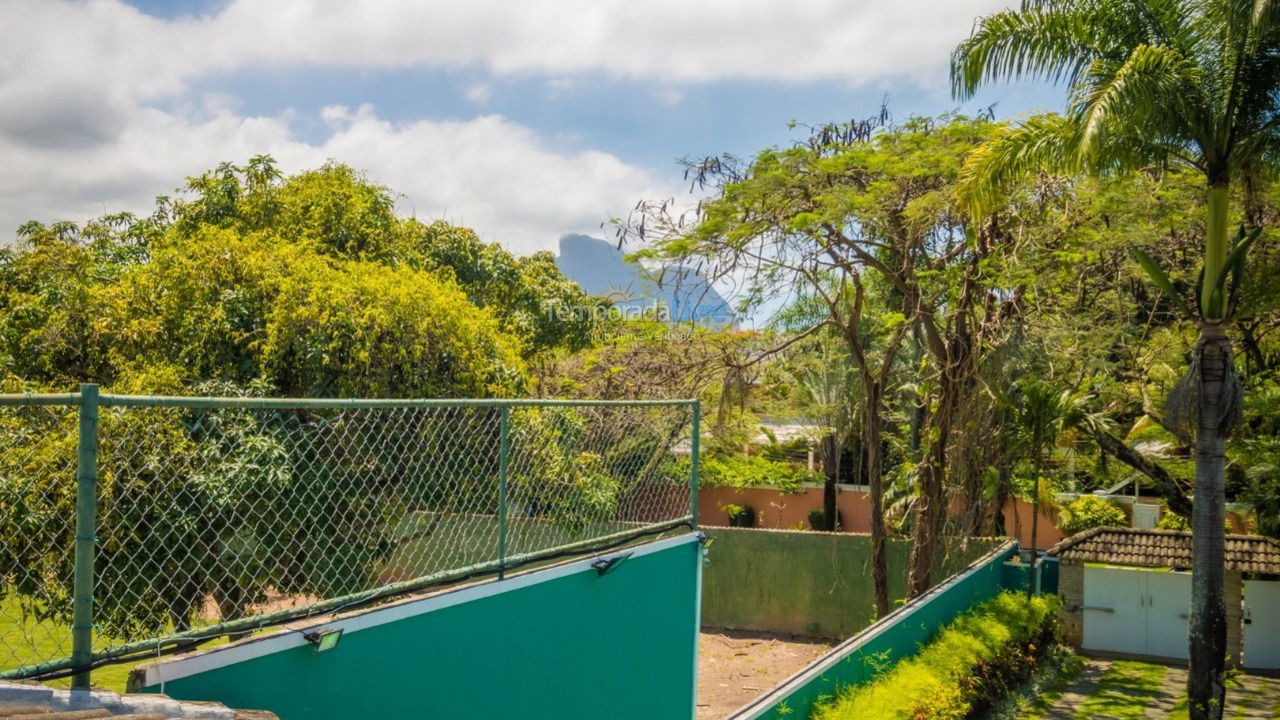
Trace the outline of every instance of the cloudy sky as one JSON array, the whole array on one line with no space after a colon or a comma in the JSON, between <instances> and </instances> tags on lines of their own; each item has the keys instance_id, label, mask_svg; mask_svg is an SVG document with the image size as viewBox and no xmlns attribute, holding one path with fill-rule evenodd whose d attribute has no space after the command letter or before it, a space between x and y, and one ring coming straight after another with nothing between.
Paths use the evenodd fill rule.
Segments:
<instances>
[{"instance_id":1,"label":"cloudy sky","mask_svg":"<svg viewBox=\"0 0 1280 720\"><path fill-rule=\"evenodd\" d=\"M1009 4L999 0L468 0L0 0L0 242L11 242L15 226L26 220L84 219L114 210L146 211L154 198L218 162L269 153L290 173L333 159L352 165L402 194L400 209L424 219L446 218L520 253L552 247L563 232L605 233L600 225L640 200L683 193L677 158L729 152L743 154L796 139L789 121L812 124L871 115L886 95L895 117L995 107L1002 118L1057 106L1058 93L1041 86L1005 86L961 106L949 97L946 64L951 47L971 30L974 18Z\"/></svg>"}]
</instances>

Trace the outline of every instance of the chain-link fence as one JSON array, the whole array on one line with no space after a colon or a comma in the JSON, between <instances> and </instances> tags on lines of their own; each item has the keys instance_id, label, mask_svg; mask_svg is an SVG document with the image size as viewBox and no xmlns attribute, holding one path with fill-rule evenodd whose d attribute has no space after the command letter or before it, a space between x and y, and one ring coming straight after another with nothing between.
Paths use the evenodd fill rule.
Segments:
<instances>
[{"instance_id":1,"label":"chain-link fence","mask_svg":"<svg viewBox=\"0 0 1280 720\"><path fill-rule=\"evenodd\" d=\"M87 668L156 652L181 650L213 637L235 636L289 620L348 609L417 590L620 544L693 522L696 481L696 403L688 401L634 403L476 400L442 401L285 400L253 398L159 398L101 395L90 385L76 395L0 396L0 671L0 677L50 677L75 674L77 684L87 683Z\"/></svg>"}]
</instances>

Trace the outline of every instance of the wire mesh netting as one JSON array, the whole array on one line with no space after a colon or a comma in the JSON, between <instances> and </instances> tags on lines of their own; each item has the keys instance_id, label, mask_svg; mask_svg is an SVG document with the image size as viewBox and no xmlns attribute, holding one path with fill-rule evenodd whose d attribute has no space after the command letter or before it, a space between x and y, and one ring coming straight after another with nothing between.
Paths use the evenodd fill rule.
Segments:
<instances>
[{"instance_id":1,"label":"wire mesh netting","mask_svg":"<svg viewBox=\"0 0 1280 720\"><path fill-rule=\"evenodd\" d=\"M336 611L409 586L420 587L535 561L568 550L588 550L690 517L690 461L675 448L689 446L691 405L444 405L249 407L233 402L200 406L106 404L99 412L93 614L95 656L137 643L240 620ZM8 406L0 410L0 671L68 657L73 599L78 407Z\"/></svg>"},{"instance_id":2,"label":"wire mesh netting","mask_svg":"<svg viewBox=\"0 0 1280 720\"><path fill-rule=\"evenodd\" d=\"M0 669L23 663L67 656L71 650L71 635L65 620L70 618L76 493L77 424L78 408L65 406L0 407Z\"/></svg>"}]
</instances>

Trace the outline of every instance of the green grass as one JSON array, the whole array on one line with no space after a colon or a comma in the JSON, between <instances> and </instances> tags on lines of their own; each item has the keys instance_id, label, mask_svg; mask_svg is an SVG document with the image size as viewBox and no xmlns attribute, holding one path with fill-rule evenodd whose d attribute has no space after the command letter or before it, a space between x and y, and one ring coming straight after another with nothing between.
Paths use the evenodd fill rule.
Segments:
<instances>
[{"instance_id":1,"label":"green grass","mask_svg":"<svg viewBox=\"0 0 1280 720\"><path fill-rule=\"evenodd\" d=\"M1018 713L1019 720L1040 720L1057 702L1062 695L1078 678L1085 664L1084 659L1070 652L1064 657L1051 664L1047 664L1045 677L1035 676L1029 685L1027 694L1030 700L1023 711Z\"/></svg>"},{"instance_id":2,"label":"green grass","mask_svg":"<svg viewBox=\"0 0 1280 720\"><path fill-rule=\"evenodd\" d=\"M71 636L69 627L52 621L36 622L30 619L23 620L21 608L15 597L0 601L0 668L7 669L66 657L70 654ZM129 673L138 663L105 666L92 672L92 682L94 686L118 692L124 691ZM70 678L48 682L52 687L70 687Z\"/></svg>"},{"instance_id":3,"label":"green grass","mask_svg":"<svg viewBox=\"0 0 1280 720\"><path fill-rule=\"evenodd\" d=\"M1085 700L1077 710L1073 720L1089 720L1093 718L1113 718L1117 720L1140 720L1145 714L1149 700L1156 693L1167 670L1166 666L1130 661L1116 661L1100 679L1095 694Z\"/></svg>"},{"instance_id":4,"label":"green grass","mask_svg":"<svg viewBox=\"0 0 1280 720\"><path fill-rule=\"evenodd\" d=\"M70 627L53 621L36 622L29 619L23 620L21 606L13 597L0 601L0 669L8 669L60 659L70 655L71 641ZM121 693L125 692L129 675L133 668L150 661L150 658L134 662L108 665L92 670L91 681L93 687ZM46 682L51 687L70 688L71 678L63 678ZM228 643L227 637L220 637L202 645L202 649ZM197 626L212 624L212 619L197 620ZM101 649L104 639L95 637L95 647Z\"/></svg>"}]
</instances>

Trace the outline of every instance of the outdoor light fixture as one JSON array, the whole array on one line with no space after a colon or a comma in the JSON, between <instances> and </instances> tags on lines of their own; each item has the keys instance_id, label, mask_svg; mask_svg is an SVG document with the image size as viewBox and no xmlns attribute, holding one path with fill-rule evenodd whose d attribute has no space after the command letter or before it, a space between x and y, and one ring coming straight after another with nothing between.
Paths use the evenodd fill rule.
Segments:
<instances>
[{"instance_id":1,"label":"outdoor light fixture","mask_svg":"<svg viewBox=\"0 0 1280 720\"><path fill-rule=\"evenodd\" d=\"M629 552L627 553L606 558L601 558L591 563L591 567L597 571L598 576L602 576L612 571L621 565L633 554Z\"/></svg>"},{"instance_id":2,"label":"outdoor light fixture","mask_svg":"<svg viewBox=\"0 0 1280 720\"><path fill-rule=\"evenodd\" d=\"M336 649L343 633L342 628L336 629L325 629L304 633L303 637L311 644L315 647L316 654L321 654Z\"/></svg>"}]
</instances>

